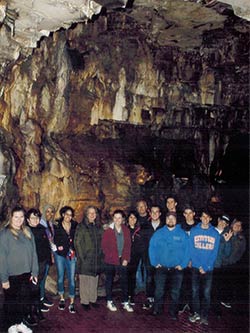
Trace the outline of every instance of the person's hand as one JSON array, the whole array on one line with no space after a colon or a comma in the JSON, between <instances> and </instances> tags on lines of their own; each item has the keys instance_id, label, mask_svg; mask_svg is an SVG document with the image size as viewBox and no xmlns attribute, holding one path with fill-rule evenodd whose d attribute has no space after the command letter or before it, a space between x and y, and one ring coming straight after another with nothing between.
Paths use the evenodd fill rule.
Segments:
<instances>
[{"instance_id":1,"label":"person's hand","mask_svg":"<svg viewBox=\"0 0 250 333\"><path fill-rule=\"evenodd\" d=\"M2 288L5 289L9 289L10 287L9 281L2 283Z\"/></svg>"},{"instance_id":2,"label":"person's hand","mask_svg":"<svg viewBox=\"0 0 250 333\"><path fill-rule=\"evenodd\" d=\"M57 250L57 246L53 243L49 244L51 245L51 250L54 252L58 251Z\"/></svg>"},{"instance_id":3,"label":"person's hand","mask_svg":"<svg viewBox=\"0 0 250 333\"><path fill-rule=\"evenodd\" d=\"M190 268L192 268L192 261L189 261L188 266Z\"/></svg>"},{"instance_id":4,"label":"person's hand","mask_svg":"<svg viewBox=\"0 0 250 333\"><path fill-rule=\"evenodd\" d=\"M200 266L199 271L201 274L205 274L206 273L202 267L201 268Z\"/></svg>"},{"instance_id":5,"label":"person's hand","mask_svg":"<svg viewBox=\"0 0 250 333\"><path fill-rule=\"evenodd\" d=\"M159 263L156 267L157 268L161 268L162 267Z\"/></svg>"},{"instance_id":6,"label":"person's hand","mask_svg":"<svg viewBox=\"0 0 250 333\"><path fill-rule=\"evenodd\" d=\"M123 260L122 265L123 266L127 266L128 265L128 261L127 260Z\"/></svg>"},{"instance_id":7,"label":"person's hand","mask_svg":"<svg viewBox=\"0 0 250 333\"><path fill-rule=\"evenodd\" d=\"M178 264L175 268L175 269L180 271L181 269L182 271L182 267L179 265Z\"/></svg>"},{"instance_id":8,"label":"person's hand","mask_svg":"<svg viewBox=\"0 0 250 333\"><path fill-rule=\"evenodd\" d=\"M233 235L233 231L231 230L230 229L227 233L223 234L223 236L225 240L225 241L229 241Z\"/></svg>"},{"instance_id":9,"label":"person's hand","mask_svg":"<svg viewBox=\"0 0 250 333\"><path fill-rule=\"evenodd\" d=\"M35 284L39 283L38 282L38 280L37 276L32 276L32 279Z\"/></svg>"}]
</instances>

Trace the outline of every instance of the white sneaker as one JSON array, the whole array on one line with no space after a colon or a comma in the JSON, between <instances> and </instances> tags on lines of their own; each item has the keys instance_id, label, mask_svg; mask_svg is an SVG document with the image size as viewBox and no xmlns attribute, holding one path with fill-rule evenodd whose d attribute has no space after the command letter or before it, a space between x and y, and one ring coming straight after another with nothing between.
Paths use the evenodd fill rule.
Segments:
<instances>
[{"instance_id":1,"label":"white sneaker","mask_svg":"<svg viewBox=\"0 0 250 333\"><path fill-rule=\"evenodd\" d=\"M17 324L13 325L12 326L8 328L8 333L18 333L17 326Z\"/></svg>"},{"instance_id":2,"label":"white sneaker","mask_svg":"<svg viewBox=\"0 0 250 333\"><path fill-rule=\"evenodd\" d=\"M130 304L128 303L130 302L124 302L123 305L123 309L124 309L128 312L134 312L134 311Z\"/></svg>"},{"instance_id":3,"label":"white sneaker","mask_svg":"<svg viewBox=\"0 0 250 333\"><path fill-rule=\"evenodd\" d=\"M17 327L17 332L26 333L32 333L33 331L29 328L22 322L20 324L16 325Z\"/></svg>"},{"instance_id":4,"label":"white sneaker","mask_svg":"<svg viewBox=\"0 0 250 333\"><path fill-rule=\"evenodd\" d=\"M114 312L117 311L117 307L114 305L113 301L107 301L107 307L110 311Z\"/></svg>"}]
</instances>

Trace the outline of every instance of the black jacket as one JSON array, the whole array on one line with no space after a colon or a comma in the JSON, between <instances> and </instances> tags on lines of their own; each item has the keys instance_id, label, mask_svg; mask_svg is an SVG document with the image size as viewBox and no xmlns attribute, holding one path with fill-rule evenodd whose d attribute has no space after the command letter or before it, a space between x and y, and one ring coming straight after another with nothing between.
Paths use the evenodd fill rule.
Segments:
<instances>
[{"instance_id":1,"label":"black jacket","mask_svg":"<svg viewBox=\"0 0 250 333\"><path fill-rule=\"evenodd\" d=\"M151 221L146 225L144 225L141 229L141 233L143 245L143 255L145 259L143 260L147 260L148 258L148 253L149 243L151 238L155 231L157 230L163 227L165 225L161 220L160 223L156 229L156 230L154 230L153 226L152 225Z\"/></svg>"},{"instance_id":2,"label":"black jacket","mask_svg":"<svg viewBox=\"0 0 250 333\"><path fill-rule=\"evenodd\" d=\"M69 236L62 225L62 222L59 222L57 226L55 226L55 229L54 242L57 247L57 254L63 256L63 257L67 257L68 254L70 249L73 249L71 250L75 251L74 242L75 233L78 223L72 220L71 223L71 227ZM58 247L62 246L63 246L63 250L58 250Z\"/></svg>"},{"instance_id":3,"label":"black jacket","mask_svg":"<svg viewBox=\"0 0 250 333\"><path fill-rule=\"evenodd\" d=\"M51 250L49 241L46 233L46 229L43 225L39 224L38 225L37 227L31 227L30 225L30 228L34 236L36 247L37 254L38 258L38 262L42 262L46 261L47 263L51 264Z\"/></svg>"},{"instance_id":4,"label":"black jacket","mask_svg":"<svg viewBox=\"0 0 250 333\"><path fill-rule=\"evenodd\" d=\"M129 225L128 228L130 232L131 240L131 258L135 256L139 256L143 254L144 246L142 237L141 232L141 228L138 224L133 230Z\"/></svg>"}]
</instances>

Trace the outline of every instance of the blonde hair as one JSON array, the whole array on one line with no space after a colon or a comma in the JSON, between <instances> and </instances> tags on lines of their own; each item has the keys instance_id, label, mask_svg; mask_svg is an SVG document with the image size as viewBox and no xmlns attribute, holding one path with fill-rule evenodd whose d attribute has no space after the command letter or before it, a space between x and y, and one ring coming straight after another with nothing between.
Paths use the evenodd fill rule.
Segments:
<instances>
[{"instance_id":1,"label":"blonde hair","mask_svg":"<svg viewBox=\"0 0 250 333\"><path fill-rule=\"evenodd\" d=\"M24 215L24 220L23 224L22 224L20 229L22 233L23 233L26 238L31 239L31 233L30 229L26 226L26 222L25 215L26 213L23 207L17 206L12 209L8 222L7 222L5 227L8 228L13 235L16 239L19 237L19 232L13 227L12 222L12 218L15 212L19 212L22 211Z\"/></svg>"}]
</instances>

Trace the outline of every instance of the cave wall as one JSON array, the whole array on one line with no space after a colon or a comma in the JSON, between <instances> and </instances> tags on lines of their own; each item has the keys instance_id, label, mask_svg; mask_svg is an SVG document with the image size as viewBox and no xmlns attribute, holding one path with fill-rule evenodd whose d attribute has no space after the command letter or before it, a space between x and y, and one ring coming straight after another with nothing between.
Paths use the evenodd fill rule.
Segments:
<instances>
[{"instance_id":1,"label":"cave wall","mask_svg":"<svg viewBox=\"0 0 250 333\"><path fill-rule=\"evenodd\" d=\"M209 175L211 164L221 157L230 138L237 132L247 132L249 95L248 68L249 35L241 21L234 18L225 28L207 32L204 36L202 47L197 49L183 50L176 47L158 46L145 36L134 21L122 13L111 13L87 24L78 24L67 30L61 30L42 40L29 59L19 59L3 83L3 90L0 106L0 123L3 140L1 144L9 154L6 163L13 166L0 172L8 177L7 202L20 201L25 207L42 206L50 201L57 209L66 203L77 209L77 219L81 218L83 208L90 203L108 212L116 208L128 208L139 196L147 194L152 196L152 191L147 192L146 187L153 182L152 189L166 176L161 187L160 197L172 188L172 175L179 171L171 156L186 142L192 149L191 165L191 174L203 179L205 193L202 200L209 194ZM155 169L151 165L160 160ZM149 149L142 148L144 141ZM193 201L199 200L196 192Z\"/></svg>"}]
</instances>

